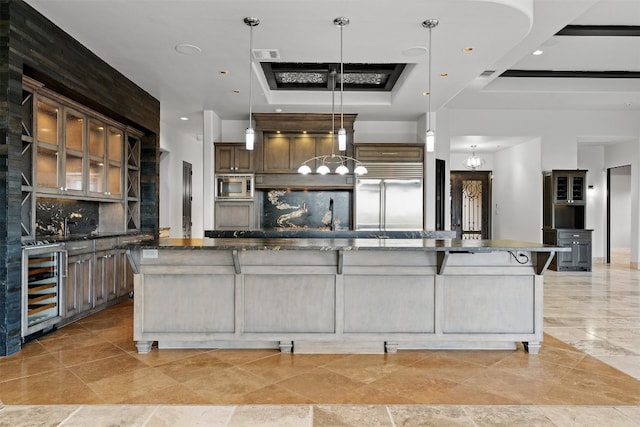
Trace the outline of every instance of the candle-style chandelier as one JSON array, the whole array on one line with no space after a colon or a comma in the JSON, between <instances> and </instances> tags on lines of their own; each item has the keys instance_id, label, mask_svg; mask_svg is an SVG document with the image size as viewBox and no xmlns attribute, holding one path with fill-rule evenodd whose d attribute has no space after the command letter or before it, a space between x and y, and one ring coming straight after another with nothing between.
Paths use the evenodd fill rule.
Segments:
<instances>
[{"instance_id":1,"label":"candle-style chandelier","mask_svg":"<svg viewBox=\"0 0 640 427\"><path fill-rule=\"evenodd\" d=\"M316 170L317 174L325 175L331 173L331 167L335 167L335 173L342 175L349 174L349 169L346 162L352 161L354 164L354 173L357 175L363 175L367 173L367 169L361 162L354 158L346 155L335 154L333 150L334 145L332 142L332 153L326 155L316 156L306 160L302 164L298 169L298 172L305 175L313 172L308 163L315 162L321 163ZM346 151L346 147L347 133L344 127L343 108L344 78L343 43L343 27L349 24L349 19L345 17L339 17L334 19L333 23L340 28L340 99L341 109L340 114L341 126L338 132L338 151ZM334 69L330 71L329 76L332 80L332 128L331 135L335 140L335 91L337 71Z\"/></svg>"}]
</instances>

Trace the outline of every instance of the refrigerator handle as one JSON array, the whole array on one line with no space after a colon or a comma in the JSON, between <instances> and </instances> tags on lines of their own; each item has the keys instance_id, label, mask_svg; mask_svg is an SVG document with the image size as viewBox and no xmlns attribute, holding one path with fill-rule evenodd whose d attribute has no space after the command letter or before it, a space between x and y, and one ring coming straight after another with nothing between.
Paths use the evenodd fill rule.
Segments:
<instances>
[{"instance_id":1,"label":"refrigerator handle","mask_svg":"<svg viewBox=\"0 0 640 427\"><path fill-rule=\"evenodd\" d=\"M62 250L60 251L61 257L60 256L61 261L60 262L62 263L61 267L62 275L63 279L68 277L68 250Z\"/></svg>"},{"instance_id":2,"label":"refrigerator handle","mask_svg":"<svg viewBox=\"0 0 640 427\"><path fill-rule=\"evenodd\" d=\"M380 222L379 222L381 230L386 230L386 215L385 217L386 211L385 207L386 205L386 186L385 182L381 179L380 186L380 197L379 218Z\"/></svg>"}]
</instances>

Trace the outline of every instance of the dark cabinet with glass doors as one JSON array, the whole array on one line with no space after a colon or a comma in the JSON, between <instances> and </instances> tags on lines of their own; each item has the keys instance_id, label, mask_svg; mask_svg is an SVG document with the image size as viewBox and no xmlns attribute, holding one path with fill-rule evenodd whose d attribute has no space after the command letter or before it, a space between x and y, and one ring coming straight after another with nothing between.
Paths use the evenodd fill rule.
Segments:
<instances>
[{"instance_id":1,"label":"dark cabinet with glass doors","mask_svg":"<svg viewBox=\"0 0 640 427\"><path fill-rule=\"evenodd\" d=\"M591 271L591 252L592 244L591 234L592 230L585 229L586 223L587 189L586 170L554 170L543 172L543 243L561 246L571 247L573 252L557 253L549 268L559 271Z\"/></svg>"}]
</instances>

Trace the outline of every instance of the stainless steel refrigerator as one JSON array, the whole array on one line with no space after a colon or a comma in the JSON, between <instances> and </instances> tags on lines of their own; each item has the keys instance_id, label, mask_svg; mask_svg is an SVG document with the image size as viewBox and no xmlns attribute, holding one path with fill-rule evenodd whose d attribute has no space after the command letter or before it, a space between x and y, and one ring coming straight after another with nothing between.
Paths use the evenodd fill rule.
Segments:
<instances>
[{"instance_id":1,"label":"stainless steel refrigerator","mask_svg":"<svg viewBox=\"0 0 640 427\"><path fill-rule=\"evenodd\" d=\"M423 180L416 178L368 178L357 178L355 199L356 211L356 229L363 230L423 230Z\"/></svg>"}]
</instances>

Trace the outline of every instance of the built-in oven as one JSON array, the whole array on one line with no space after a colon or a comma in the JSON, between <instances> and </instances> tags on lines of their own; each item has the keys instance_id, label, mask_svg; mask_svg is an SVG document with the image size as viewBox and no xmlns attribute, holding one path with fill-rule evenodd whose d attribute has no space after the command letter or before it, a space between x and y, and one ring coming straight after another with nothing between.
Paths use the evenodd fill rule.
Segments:
<instances>
[{"instance_id":1,"label":"built-in oven","mask_svg":"<svg viewBox=\"0 0 640 427\"><path fill-rule=\"evenodd\" d=\"M51 329L62 320L63 294L63 280L66 275L66 253L63 243L51 243L39 241L24 245L22 252L22 300L21 333L23 341L27 341L38 332L46 332Z\"/></svg>"},{"instance_id":2,"label":"built-in oven","mask_svg":"<svg viewBox=\"0 0 640 427\"><path fill-rule=\"evenodd\" d=\"M216 183L216 193L215 195L216 199L252 199L254 195L254 175L250 174L218 174L215 179Z\"/></svg>"}]
</instances>

